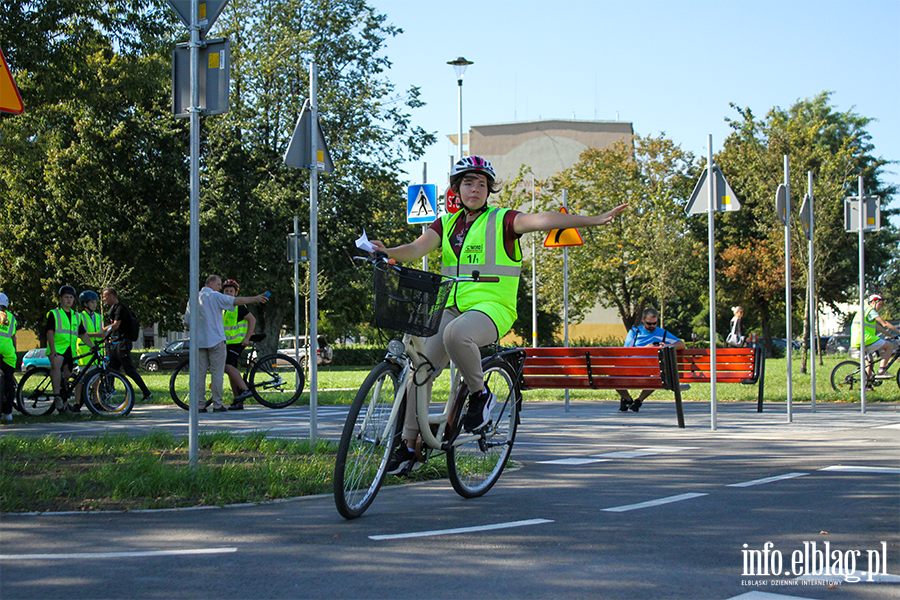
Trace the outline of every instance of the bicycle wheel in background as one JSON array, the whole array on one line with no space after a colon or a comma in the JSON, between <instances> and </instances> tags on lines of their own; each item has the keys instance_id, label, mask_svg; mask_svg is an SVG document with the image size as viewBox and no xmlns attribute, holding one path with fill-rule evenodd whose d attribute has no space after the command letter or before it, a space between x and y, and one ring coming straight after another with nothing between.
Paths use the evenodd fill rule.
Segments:
<instances>
[{"instance_id":1,"label":"bicycle wheel in background","mask_svg":"<svg viewBox=\"0 0 900 600\"><path fill-rule=\"evenodd\" d=\"M455 418L456 439L453 446L447 453L448 476L455 491L463 497L474 498L485 494L499 478L510 456L517 428L519 405L514 373L508 363L501 359L488 359L483 366L485 384L498 399L491 413L491 423L479 437L462 430L467 404L461 408ZM468 391L463 387L462 393L467 395ZM457 445L460 438L467 440Z\"/></svg>"},{"instance_id":2,"label":"bicycle wheel in background","mask_svg":"<svg viewBox=\"0 0 900 600\"><path fill-rule=\"evenodd\" d=\"M305 382L302 368L294 359L283 354L271 354L259 358L251 368L247 380L248 386L253 395L259 403L270 408L283 408L296 402L301 396Z\"/></svg>"},{"instance_id":3,"label":"bicycle wheel in background","mask_svg":"<svg viewBox=\"0 0 900 600\"><path fill-rule=\"evenodd\" d=\"M831 386L835 391L855 395L859 391L861 382L860 363L855 361L843 361L834 367L831 374Z\"/></svg>"},{"instance_id":4,"label":"bicycle wheel in background","mask_svg":"<svg viewBox=\"0 0 900 600\"><path fill-rule=\"evenodd\" d=\"M373 501L386 475L386 466L390 452L398 441L403 413L401 409L390 433L385 434L399 383L400 367L395 363L382 362L369 373L356 395L344 425L336 459L334 479L334 494L337 510L344 518L351 519L361 516Z\"/></svg>"},{"instance_id":5,"label":"bicycle wheel in background","mask_svg":"<svg viewBox=\"0 0 900 600\"><path fill-rule=\"evenodd\" d=\"M31 416L42 416L51 413L54 409L54 398L49 368L38 367L30 370L20 379L17 390L16 399L16 406L23 414Z\"/></svg>"},{"instance_id":6,"label":"bicycle wheel in background","mask_svg":"<svg viewBox=\"0 0 900 600\"><path fill-rule=\"evenodd\" d=\"M112 371L97 370L87 381L85 393L86 406L94 414L105 416L120 417L129 414L134 405L134 390L130 382L118 372Z\"/></svg>"},{"instance_id":7,"label":"bicycle wheel in background","mask_svg":"<svg viewBox=\"0 0 900 600\"><path fill-rule=\"evenodd\" d=\"M184 361L171 373L169 386L170 394L174 402L180 407L185 410L189 410L189 402L190 374L188 361ZM204 376L204 404L200 404L200 408L205 407L211 399L211 391L207 388L207 380Z\"/></svg>"}]
</instances>

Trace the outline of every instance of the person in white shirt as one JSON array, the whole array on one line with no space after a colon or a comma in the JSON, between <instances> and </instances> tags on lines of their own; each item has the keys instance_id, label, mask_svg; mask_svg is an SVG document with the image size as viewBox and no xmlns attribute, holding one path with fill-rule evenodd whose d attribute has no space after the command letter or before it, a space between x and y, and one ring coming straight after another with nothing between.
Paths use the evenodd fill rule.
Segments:
<instances>
[{"instance_id":1,"label":"person in white shirt","mask_svg":"<svg viewBox=\"0 0 900 600\"><path fill-rule=\"evenodd\" d=\"M198 368L200 373L210 372L212 397L210 402L199 408L199 412L206 412L211 403L213 412L224 412L228 410L223 404L223 383L226 357L225 334L222 314L223 310L230 310L234 307L254 303L265 303L268 299L265 294L245 297L234 297L221 293L222 281L218 275L211 275L205 280L205 285L199 292L199 311L197 316L198 324L197 331L192 332L192 344L196 344L198 349ZM189 326L190 314L189 304L184 317L184 323Z\"/></svg>"}]
</instances>

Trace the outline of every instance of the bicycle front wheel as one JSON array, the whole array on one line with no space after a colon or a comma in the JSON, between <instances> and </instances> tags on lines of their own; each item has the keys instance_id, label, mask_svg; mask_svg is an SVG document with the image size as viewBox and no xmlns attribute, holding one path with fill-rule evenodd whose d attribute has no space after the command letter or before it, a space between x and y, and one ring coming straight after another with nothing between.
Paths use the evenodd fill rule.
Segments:
<instances>
[{"instance_id":1,"label":"bicycle front wheel","mask_svg":"<svg viewBox=\"0 0 900 600\"><path fill-rule=\"evenodd\" d=\"M49 368L38 367L32 369L25 374L19 382L16 398L16 406L23 414L31 416L42 416L51 413L54 409L54 398Z\"/></svg>"},{"instance_id":2,"label":"bicycle front wheel","mask_svg":"<svg viewBox=\"0 0 900 600\"><path fill-rule=\"evenodd\" d=\"M86 387L86 405L93 414L114 417L121 417L130 413L134 405L134 392L133 387L126 377L119 373L114 371L99 370L88 379Z\"/></svg>"},{"instance_id":3,"label":"bicycle front wheel","mask_svg":"<svg viewBox=\"0 0 900 600\"><path fill-rule=\"evenodd\" d=\"M848 394L853 394L859 391L861 382L860 362L852 361L844 361L835 366L831 374L831 386L835 391Z\"/></svg>"},{"instance_id":4,"label":"bicycle front wheel","mask_svg":"<svg viewBox=\"0 0 900 600\"><path fill-rule=\"evenodd\" d=\"M189 410L190 404L190 370L188 361L184 361L171 373L169 387L171 396L176 405L185 410ZM199 408L205 408L211 399L211 391L208 390L206 383L206 377L204 377L203 387L204 389L204 401Z\"/></svg>"},{"instance_id":5,"label":"bicycle front wheel","mask_svg":"<svg viewBox=\"0 0 900 600\"><path fill-rule=\"evenodd\" d=\"M465 498L475 498L484 495L498 480L510 456L518 424L519 398L514 372L508 363L498 358L486 359L483 365L484 381L489 390L496 395L496 403L492 411L490 424L477 433L469 433L463 430L463 420L468 405L458 401L451 449L447 453L448 476L455 491ZM462 386L460 399L468 397L468 390Z\"/></svg>"},{"instance_id":6,"label":"bicycle front wheel","mask_svg":"<svg viewBox=\"0 0 900 600\"><path fill-rule=\"evenodd\" d=\"M301 396L304 385L304 374L299 364L292 358L280 353L269 355L259 358L251 368L248 376L247 383L253 395L259 403L270 408L284 408L296 402Z\"/></svg>"},{"instance_id":7,"label":"bicycle front wheel","mask_svg":"<svg viewBox=\"0 0 900 600\"><path fill-rule=\"evenodd\" d=\"M336 459L334 479L334 494L337 510L344 518L351 519L361 516L373 502L386 475L386 465L392 448L397 444L400 431L399 423L403 417L399 410L395 423L390 423L390 417L399 384L400 366L394 363L382 362L373 369L364 381L353 402L343 429Z\"/></svg>"}]
</instances>

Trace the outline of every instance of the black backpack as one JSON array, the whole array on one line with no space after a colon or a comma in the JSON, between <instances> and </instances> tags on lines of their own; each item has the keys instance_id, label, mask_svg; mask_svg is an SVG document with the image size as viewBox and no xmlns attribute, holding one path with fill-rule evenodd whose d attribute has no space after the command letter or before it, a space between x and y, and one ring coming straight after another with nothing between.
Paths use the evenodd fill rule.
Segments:
<instances>
[{"instance_id":1,"label":"black backpack","mask_svg":"<svg viewBox=\"0 0 900 600\"><path fill-rule=\"evenodd\" d=\"M129 307L128 310L130 317L130 329L127 333L127 338L133 341L138 341L140 337L141 330L141 326L139 320L133 311Z\"/></svg>"}]
</instances>

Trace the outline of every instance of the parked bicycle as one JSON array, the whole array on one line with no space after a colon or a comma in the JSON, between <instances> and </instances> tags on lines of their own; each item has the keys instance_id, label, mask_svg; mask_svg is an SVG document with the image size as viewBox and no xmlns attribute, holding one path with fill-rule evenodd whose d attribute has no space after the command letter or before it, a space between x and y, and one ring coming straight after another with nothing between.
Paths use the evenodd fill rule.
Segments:
<instances>
[{"instance_id":1,"label":"parked bicycle","mask_svg":"<svg viewBox=\"0 0 900 600\"><path fill-rule=\"evenodd\" d=\"M847 360L837 364L831 372L831 385L836 392L855 393L859 391L861 384L860 361ZM896 374L888 373L900 356L900 346L892 354L885 370L887 375L878 375L880 358L876 352L869 353L866 359L867 371L866 381L872 390L880 387L894 378L899 389L900 387L900 369ZM874 375L867 375L870 371Z\"/></svg>"},{"instance_id":2,"label":"parked bicycle","mask_svg":"<svg viewBox=\"0 0 900 600\"><path fill-rule=\"evenodd\" d=\"M251 335L250 351L241 357L242 365L241 372L254 398L261 404L270 408L283 408L295 403L301 396L305 382L303 369L295 359L285 354L275 353L259 357L256 344L266 338L265 333ZM175 404L188 411L190 406L189 385L190 377L189 360L184 360L171 374L169 387L171 396ZM205 394L203 408L211 401L211 394L208 387L204 382Z\"/></svg>"},{"instance_id":3,"label":"parked bicycle","mask_svg":"<svg viewBox=\"0 0 900 600\"><path fill-rule=\"evenodd\" d=\"M436 334L452 284L462 281L499 281L498 277L480 277L476 271L471 277L444 278L440 275L394 265L386 258L364 259L374 265L376 326L403 332L402 340L390 340L385 358L369 373L355 397L343 429L336 460L334 480L334 496L338 512L348 520L361 516L372 503L386 477L386 467L391 450L399 445L407 394L428 365L423 356L424 338ZM513 447L521 406L520 381L526 355L521 349L501 349L482 361L485 383L498 397L488 425L472 433L464 431L463 420L469 395L458 370L452 380L450 393L440 414L431 414L423 394L418 395L417 415L422 441L419 457L424 461L441 454L446 456L449 478L455 491L465 498L479 497L492 488L505 468Z\"/></svg>"},{"instance_id":4,"label":"parked bicycle","mask_svg":"<svg viewBox=\"0 0 900 600\"><path fill-rule=\"evenodd\" d=\"M69 378L63 378L60 383L60 396L54 396L49 368L37 367L28 371L19 382L16 399L16 406L23 414L34 416L48 415L57 407L57 398L63 408L71 400L78 384L83 382L81 389L81 398L75 402L85 405L91 413L104 416L119 417L129 414L134 405L134 392L132 384L125 376L109 367L109 357L102 352L102 341L95 341L92 349L87 353L74 357L75 365ZM78 365L77 360L90 356L89 362L85 365Z\"/></svg>"}]
</instances>

